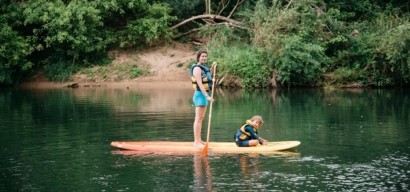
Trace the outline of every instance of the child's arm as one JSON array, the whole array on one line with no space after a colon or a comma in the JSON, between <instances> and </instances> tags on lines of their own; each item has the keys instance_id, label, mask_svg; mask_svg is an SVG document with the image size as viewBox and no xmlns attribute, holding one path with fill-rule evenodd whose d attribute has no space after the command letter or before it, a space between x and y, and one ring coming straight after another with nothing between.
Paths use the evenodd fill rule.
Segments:
<instances>
[{"instance_id":1,"label":"child's arm","mask_svg":"<svg viewBox=\"0 0 410 192\"><path fill-rule=\"evenodd\" d=\"M267 145L268 143L269 142L261 137L260 136L258 140L261 145Z\"/></svg>"},{"instance_id":2,"label":"child's arm","mask_svg":"<svg viewBox=\"0 0 410 192\"><path fill-rule=\"evenodd\" d=\"M249 131L249 133L253 140L254 139L258 139L259 137L254 131L252 127L250 126L246 126L245 129L248 133Z\"/></svg>"},{"instance_id":3,"label":"child's arm","mask_svg":"<svg viewBox=\"0 0 410 192\"><path fill-rule=\"evenodd\" d=\"M258 136L253 130L254 129L249 126L246 126L245 129L246 130L249 132L252 138L253 139L254 139L258 140L261 145L264 145L268 143L268 141Z\"/></svg>"}]
</instances>

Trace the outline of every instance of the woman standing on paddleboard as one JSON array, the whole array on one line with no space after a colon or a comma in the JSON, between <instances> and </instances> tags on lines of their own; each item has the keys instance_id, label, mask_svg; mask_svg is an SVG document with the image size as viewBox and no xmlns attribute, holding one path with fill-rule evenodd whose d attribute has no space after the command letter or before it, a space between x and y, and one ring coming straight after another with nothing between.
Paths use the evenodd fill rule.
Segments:
<instances>
[{"instance_id":1,"label":"woman standing on paddleboard","mask_svg":"<svg viewBox=\"0 0 410 192\"><path fill-rule=\"evenodd\" d=\"M202 123L205 116L207 107L210 101L213 101L213 99L210 92L212 88L212 72L215 68L216 64L212 64L210 70L205 64L207 60L207 51L199 51L197 54L197 63L192 65L190 72L191 79L193 87L195 91L193 95L193 102L195 106L195 120L193 125L194 139L194 145L201 147L205 144L204 143L201 138Z\"/></svg>"}]
</instances>

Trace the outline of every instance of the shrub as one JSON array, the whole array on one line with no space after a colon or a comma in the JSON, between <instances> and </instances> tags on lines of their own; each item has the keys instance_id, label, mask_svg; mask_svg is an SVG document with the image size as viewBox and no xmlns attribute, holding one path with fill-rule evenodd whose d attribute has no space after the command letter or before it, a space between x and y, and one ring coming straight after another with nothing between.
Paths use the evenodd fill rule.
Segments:
<instances>
[{"instance_id":1,"label":"shrub","mask_svg":"<svg viewBox=\"0 0 410 192\"><path fill-rule=\"evenodd\" d=\"M53 61L46 62L48 63L53 63L51 64L46 64L44 67L44 74L49 80L62 82L66 81L74 74L78 71L78 67L62 59L53 59Z\"/></svg>"},{"instance_id":2,"label":"shrub","mask_svg":"<svg viewBox=\"0 0 410 192\"><path fill-rule=\"evenodd\" d=\"M303 41L301 37L297 36L292 37L288 37L283 39L284 46L280 52L276 62L275 61L275 66L278 72L277 75L278 81L285 85L309 85L314 86L318 83L321 78L322 72L322 64L326 58L324 54L324 49L319 45Z\"/></svg>"}]
</instances>

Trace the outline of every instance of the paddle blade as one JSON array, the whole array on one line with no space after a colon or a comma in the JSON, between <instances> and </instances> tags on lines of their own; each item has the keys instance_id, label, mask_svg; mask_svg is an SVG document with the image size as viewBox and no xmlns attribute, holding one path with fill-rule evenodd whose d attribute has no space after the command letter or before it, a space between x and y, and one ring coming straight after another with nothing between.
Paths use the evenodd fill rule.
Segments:
<instances>
[{"instance_id":1,"label":"paddle blade","mask_svg":"<svg viewBox=\"0 0 410 192\"><path fill-rule=\"evenodd\" d=\"M208 142L207 142L204 147L202 151L202 156L205 157L207 156L208 152Z\"/></svg>"}]
</instances>

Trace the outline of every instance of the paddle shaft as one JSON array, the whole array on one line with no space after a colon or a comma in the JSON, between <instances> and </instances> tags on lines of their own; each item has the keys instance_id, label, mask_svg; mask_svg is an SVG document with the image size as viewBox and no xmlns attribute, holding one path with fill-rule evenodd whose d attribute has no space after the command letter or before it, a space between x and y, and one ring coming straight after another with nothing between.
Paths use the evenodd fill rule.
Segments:
<instances>
[{"instance_id":1,"label":"paddle shaft","mask_svg":"<svg viewBox=\"0 0 410 192\"><path fill-rule=\"evenodd\" d=\"M211 120L212 116L212 112L213 100L212 99L211 104L210 102L210 107L208 119L207 138L207 140L205 145L202 151L202 156L206 156L208 152L208 147L210 134ZM215 79L216 69L217 65L215 65L213 73L213 80L212 85L211 98L213 99L214 93L214 92L215 86L214 88L215 83Z\"/></svg>"}]
</instances>

